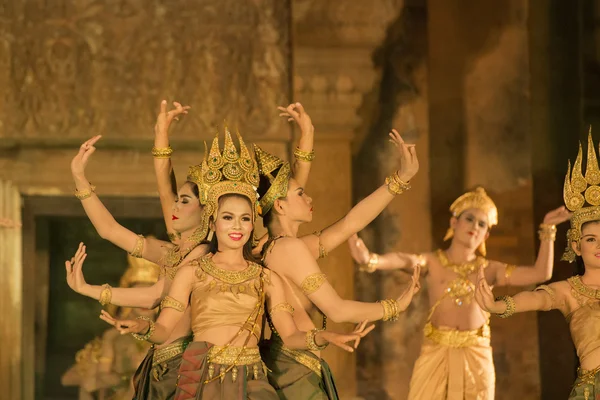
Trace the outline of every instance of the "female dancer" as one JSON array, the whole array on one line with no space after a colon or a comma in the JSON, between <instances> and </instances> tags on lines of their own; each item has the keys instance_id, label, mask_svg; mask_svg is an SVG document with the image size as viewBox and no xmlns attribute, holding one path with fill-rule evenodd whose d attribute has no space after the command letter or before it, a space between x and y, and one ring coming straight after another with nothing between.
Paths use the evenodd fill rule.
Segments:
<instances>
[{"instance_id":1,"label":"female dancer","mask_svg":"<svg viewBox=\"0 0 600 400\"><path fill-rule=\"evenodd\" d=\"M566 280L540 286L533 291L520 292L514 296L504 296L495 301L483 270L480 269L478 282L475 298L481 308L488 312L496 314L505 319L517 312L560 310L567 320L580 362L577 379L569 396L570 400L590 400L598 398L600 394L600 323L600 199L597 194L600 190L600 172L591 134L588 138L587 164L585 178L582 173L582 152L581 145L571 173L570 161L564 185L564 198L566 207L574 213L571 219L571 229L567 232L568 244L562 259L570 262L577 261L582 268L582 275L576 275Z\"/></svg>"},{"instance_id":2,"label":"female dancer","mask_svg":"<svg viewBox=\"0 0 600 400\"><path fill-rule=\"evenodd\" d=\"M269 232L269 239L263 250L263 263L281 277L285 283L286 296L292 307L287 311L292 312L297 325L304 330L316 329L311 316L316 313L323 314L321 329L325 329L326 316L337 322L357 322L365 320L396 320L401 312L406 309L418 287L418 267L408 290L397 299L384 300L379 303L366 303L342 299L328 282L315 260L324 256L374 219L397 194L410 188L408 182L418 171L418 162L414 146L406 144L394 129L390 135L391 140L398 150L401 160L400 170L386 180L386 184L355 206L344 218L321 232L296 238L300 224L312 221L312 200L297 181L290 176L290 165L267 153L255 145L261 176L259 189L262 220ZM280 398L287 399L306 397L337 399L338 395L328 366L320 357L320 351L303 351L291 349L283 342L275 329L274 334L262 349L263 358L270 371L269 380L278 391ZM296 149L294 155L301 163L311 163L315 153Z\"/></svg>"},{"instance_id":3,"label":"female dancer","mask_svg":"<svg viewBox=\"0 0 600 400\"><path fill-rule=\"evenodd\" d=\"M144 318L132 321L117 321L104 311L101 318L117 327L123 333L135 333L141 339L159 343L167 339L188 305L191 305L194 340L184 352L176 398L276 399L277 395L267 382L257 345L261 330L263 309L265 300L273 323L288 347L314 349L331 342L348 351L354 350L344 342L357 341L373 328L366 328L366 320L351 334L345 335L315 330L299 331L290 315L286 311L289 307L285 300L281 278L253 261L251 242L257 208L257 195L254 187L258 182L258 172L256 164L240 137L240 154L237 153L229 132L225 132L225 149L220 153L217 137L213 142L207 161L203 162L201 172L205 185L207 197L203 221L214 234L211 241L209 254L179 269L163 306L163 311L155 324Z\"/></svg>"}]
</instances>

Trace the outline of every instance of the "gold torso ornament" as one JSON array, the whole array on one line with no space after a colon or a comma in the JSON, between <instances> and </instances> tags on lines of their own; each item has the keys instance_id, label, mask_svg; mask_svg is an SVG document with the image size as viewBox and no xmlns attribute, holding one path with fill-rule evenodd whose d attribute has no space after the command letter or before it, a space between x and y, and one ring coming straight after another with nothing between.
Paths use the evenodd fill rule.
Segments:
<instances>
[{"instance_id":1,"label":"gold torso ornament","mask_svg":"<svg viewBox=\"0 0 600 400\"><path fill-rule=\"evenodd\" d=\"M454 302L457 306L461 306L464 304L470 304L474 296L475 286L473 282L468 277L480 269L480 266L486 268L488 264L488 260L478 256L475 260L459 264L452 263L448 258L444 250L438 249L435 254L443 268L450 269L459 276L449 282L447 289L445 289L444 298L447 296L454 300Z\"/></svg>"}]
</instances>

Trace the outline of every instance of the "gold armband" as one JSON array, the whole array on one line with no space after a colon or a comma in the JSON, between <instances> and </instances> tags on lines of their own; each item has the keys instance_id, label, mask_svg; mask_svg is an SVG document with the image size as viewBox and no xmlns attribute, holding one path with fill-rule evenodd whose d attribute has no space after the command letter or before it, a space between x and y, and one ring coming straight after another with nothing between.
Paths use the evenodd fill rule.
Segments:
<instances>
[{"instance_id":1,"label":"gold armband","mask_svg":"<svg viewBox=\"0 0 600 400\"><path fill-rule=\"evenodd\" d=\"M398 320L400 314L400 310L398 306L398 302L393 299L380 300L381 306L382 304L384 314L382 320L385 321L389 321L393 322Z\"/></svg>"},{"instance_id":2,"label":"gold armband","mask_svg":"<svg viewBox=\"0 0 600 400\"><path fill-rule=\"evenodd\" d=\"M323 331L315 328L310 331L306 333L306 346L308 350L315 351L319 351L323 350L327 347L328 343L325 344L321 346L317 345L315 337L318 332Z\"/></svg>"},{"instance_id":3,"label":"gold armband","mask_svg":"<svg viewBox=\"0 0 600 400\"><path fill-rule=\"evenodd\" d=\"M170 158L173 152L173 149L169 146L165 148L161 148L153 147L152 150L152 154L154 158L165 159L166 159Z\"/></svg>"},{"instance_id":4,"label":"gold armband","mask_svg":"<svg viewBox=\"0 0 600 400\"><path fill-rule=\"evenodd\" d=\"M497 315L501 318L507 318L511 316L515 313L515 304L514 300L512 296L508 296L504 295L497 299L497 301L503 301L506 306L506 310L502 313Z\"/></svg>"},{"instance_id":5,"label":"gold armband","mask_svg":"<svg viewBox=\"0 0 600 400\"><path fill-rule=\"evenodd\" d=\"M556 234L557 230L556 225L542 223L539 227L538 233L540 241L555 241L556 237Z\"/></svg>"},{"instance_id":6,"label":"gold armband","mask_svg":"<svg viewBox=\"0 0 600 400\"><path fill-rule=\"evenodd\" d=\"M135 333L132 333L132 336L136 339L141 341L145 341L149 339L151 337L155 330L155 324L153 320L148 317L144 316L140 316L135 319L141 320L145 320L149 323L149 327L147 332L143 335Z\"/></svg>"},{"instance_id":7,"label":"gold armband","mask_svg":"<svg viewBox=\"0 0 600 400\"><path fill-rule=\"evenodd\" d=\"M556 304L555 302L556 298L555 296L555 292L550 286L546 285L540 285L534 290L537 291L545 291L550 296L551 300L551 306L549 310L556 308Z\"/></svg>"},{"instance_id":8,"label":"gold armband","mask_svg":"<svg viewBox=\"0 0 600 400\"><path fill-rule=\"evenodd\" d=\"M510 264L506 264L505 269L505 277L507 280L509 279L516 268L516 265Z\"/></svg>"},{"instance_id":9,"label":"gold armband","mask_svg":"<svg viewBox=\"0 0 600 400\"><path fill-rule=\"evenodd\" d=\"M295 311L292 305L286 302L282 303L280 303L276 305L269 311L271 315L275 314L277 312L286 312L292 315L293 315L294 311Z\"/></svg>"},{"instance_id":10,"label":"gold armband","mask_svg":"<svg viewBox=\"0 0 600 400\"><path fill-rule=\"evenodd\" d=\"M133 257L138 258L142 258L143 251L144 245L144 236L139 234L137 240L136 238L136 243L133 250L129 254Z\"/></svg>"},{"instance_id":11,"label":"gold armband","mask_svg":"<svg viewBox=\"0 0 600 400\"><path fill-rule=\"evenodd\" d=\"M76 189L74 193L75 197L79 199L80 200L84 200L91 197L92 194L95 193L96 188L95 186L90 184L90 188L89 189L80 191Z\"/></svg>"},{"instance_id":12,"label":"gold armband","mask_svg":"<svg viewBox=\"0 0 600 400\"><path fill-rule=\"evenodd\" d=\"M318 257L319 259L324 258L328 255L328 253L323 245L321 241L321 236L322 232L320 231L314 231L316 232L312 233L318 237L319 255Z\"/></svg>"},{"instance_id":13,"label":"gold armband","mask_svg":"<svg viewBox=\"0 0 600 400\"><path fill-rule=\"evenodd\" d=\"M391 194L396 195L401 194L411 188L410 184L401 180L398 176L397 172L390 176L385 179L385 183L388 188L388 190Z\"/></svg>"},{"instance_id":14,"label":"gold armband","mask_svg":"<svg viewBox=\"0 0 600 400\"><path fill-rule=\"evenodd\" d=\"M100 295L99 301L102 306L106 306L106 305L110 304L112 297L111 285L105 284L101 286L103 289Z\"/></svg>"},{"instance_id":15,"label":"gold armband","mask_svg":"<svg viewBox=\"0 0 600 400\"><path fill-rule=\"evenodd\" d=\"M296 147L293 153L294 157L298 160L300 161L311 162L315 159L315 155L314 150L307 152L302 150L297 147Z\"/></svg>"},{"instance_id":16,"label":"gold armband","mask_svg":"<svg viewBox=\"0 0 600 400\"><path fill-rule=\"evenodd\" d=\"M378 263L379 263L379 255L375 253L371 253L369 259L368 263L360 266L360 270L368 273L372 273L376 271Z\"/></svg>"},{"instance_id":17,"label":"gold armband","mask_svg":"<svg viewBox=\"0 0 600 400\"><path fill-rule=\"evenodd\" d=\"M322 273L316 273L308 276L303 280L301 284L301 288L304 294L309 295L317 291L323 284L327 279L326 274Z\"/></svg>"},{"instance_id":18,"label":"gold armband","mask_svg":"<svg viewBox=\"0 0 600 400\"><path fill-rule=\"evenodd\" d=\"M170 296L165 296L161 302L160 305L160 309L162 310L166 308L172 308L176 310L177 311L181 312L185 311L185 306L179 301Z\"/></svg>"}]
</instances>

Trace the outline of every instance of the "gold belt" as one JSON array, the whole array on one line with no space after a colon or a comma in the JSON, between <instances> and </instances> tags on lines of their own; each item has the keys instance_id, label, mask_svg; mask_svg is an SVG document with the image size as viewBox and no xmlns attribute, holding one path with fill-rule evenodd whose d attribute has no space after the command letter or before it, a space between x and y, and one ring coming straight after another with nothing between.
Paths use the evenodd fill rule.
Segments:
<instances>
[{"instance_id":1,"label":"gold belt","mask_svg":"<svg viewBox=\"0 0 600 400\"><path fill-rule=\"evenodd\" d=\"M308 368L314 372L320 377L322 377L321 364L320 360L307 354L303 351L299 351L290 349L284 346L281 339L277 340L272 339L269 344L271 348L271 351L281 352L282 353Z\"/></svg>"},{"instance_id":2,"label":"gold belt","mask_svg":"<svg viewBox=\"0 0 600 400\"><path fill-rule=\"evenodd\" d=\"M215 346L211 347L208 353L208 362L211 363L226 365L250 365L261 362L260 353L258 347L249 348L232 346Z\"/></svg>"},{"instance_id":3,"label":"gold belt","mask_svg":"<svg viewBox=\"0 0 600 400\"><path fill-rule=\"evenodd\" d=\"M158 365L184 352L189 342L187 341L181 341L183 342L174 343L161 348L155 349L153 356L152 365L153 368Z\"/></svg>"},{"instance_id":4,"label":"gold belt","mask_svg":"<svg viewBox=\"0 0 600 400\"><path fill-rule=\"evenodd\" d=\"M434 327L429 321L424 328L424 333L426 337L441 345L456 348L460 348L469 347L481 344L481 339L487 339L489 342L490 334L489 325L485 324L481 328L474 330L468 330L464 331L453 329L442 329Z\"/></svg>"},{"instance_id":5,"label":"gold belt","mask_svg":"<svg viewBox=\"0 0 600 400\"><path fill-rule=\"evenodd\" d=\"M580 382L578 382L576 386L585 385L583 384L595 385L595 377L598 372L600 372L600 366L592 370L586 370L579 368L578 369L578 377L580 378Z\"/></svg>"}]
</instances>

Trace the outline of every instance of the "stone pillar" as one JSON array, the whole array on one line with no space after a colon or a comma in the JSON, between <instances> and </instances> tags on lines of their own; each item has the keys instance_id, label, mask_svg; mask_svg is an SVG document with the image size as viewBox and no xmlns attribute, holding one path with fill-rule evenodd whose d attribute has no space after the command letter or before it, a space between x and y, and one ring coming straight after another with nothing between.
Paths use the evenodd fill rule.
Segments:
<instances>
[{"instance_id":1,"label":"stone pillar","mask_svg":"<svg viewBox=\"0 0 600 400\"><path fill-rule=\"evenodd\" d=\"M30 393L27 388L22 387L23 379L22 370L24 366L22 362L22 353L28 349L23 349L22 330L23 309L22 290L23 270L21 240L21 199L17 188L10 182L0 180L0 275L3 283L0 297L0 341L3 345L0 354L0 386L4 395L8 398L21 399L24 393Z\"/></svg>"}]
</instances>

